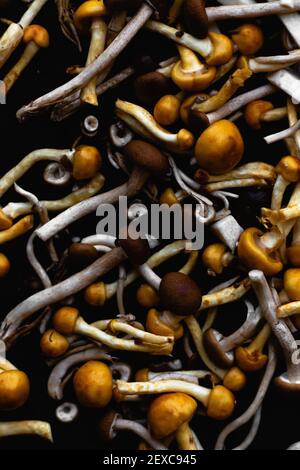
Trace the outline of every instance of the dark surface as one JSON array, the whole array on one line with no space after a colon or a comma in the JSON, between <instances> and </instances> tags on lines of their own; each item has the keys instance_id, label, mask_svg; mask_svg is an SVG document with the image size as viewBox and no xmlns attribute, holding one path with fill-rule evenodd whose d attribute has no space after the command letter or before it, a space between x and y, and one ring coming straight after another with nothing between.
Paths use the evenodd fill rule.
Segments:
<instances>
[{"instance_id":1,"label":"dark surface","mask_svg":"<svg viewBox=\"0 0 300 470\"><path fill-rule=\"evenodd\" d=\"M39 148L69 148L80 134L80 120L91 110L85 109L73 117L59 124L52 123L46 114L20 125L15 118L15 112L22 105L69 80L65 70L67 66L84 63L86 47L82 56L62 35L59 30L54 2L50 0L35 22L47 26L51 36L51 47L38 55L8 96L8 105L0 106L1 164L2 175L29 152ZM98 449L105 448L134 449L137 442L133 435L122 434L111 444L102 444L97 433L97 421L101 415L100 411L82 409L76 422L64 425L58 422L55 417L56 402L48 398L46 387L49 370L40 355L39 346L39 334L35 332L20 340L9 352L9 359L30 376L32 387L30 400L22 409L8 413L0 412L0 420L37 419L51 421L55 444L50 444L38 438L18 437L0 440L0 450L9 449ZM300 408L300 399L280 395L272 386L264 403L261 426L251 449L284 449L299 438L297 427ZM29 281L32 275L25 256L26 236L1 248L12 260L12 269L8 277L0 283L0 288L2 300L0 318L19 302L30 294ZM246 150L244 160L263 160L274 164L287 152L283 144L267 146L262 139L262 135L282 128L283 122L267 127L261 132L253 132L240 118L238 125L244 137ZM131 62L133 57L148 53L157 60L168 58L175 53L175 48L168 41L146 33L140 33L118 62L118 69ZM260 206L268 203L270 190L241 190L239 200L232 203L233 213L244 227L256 224ZM103 149L107 126L113 118L113 103L116 96L131 98L131 82L127 82L116 91L100 98L100 107L96 112L101 124L101 133L93 140L83 139L82 143L91 143ZM232 331L243 321L245 310L242 302L220 308L215 327L226 334ZM41 164L29 172L20 182L22 187L37 193L40 198L59 198L58 191L44 184L41 177L45 165ZM193 426L205 448L212 448L218 433L224 425L199 415L193 420ZM70 227L70 233L63 233L57 243L60 254L67 247L71 236L89 235L95 232L96 218L92 216ZM268 38L267 47L262 53L279 52L280 46L279 34L282 28L279 20L267 18L262 21ZM102 309L89 309L83 302L79 293L77 303L88 321L114 316L116 312L115 304L111 301ZM247 389L237 396L238 403L235 414L237 416L246 409L255 393L259 379L259 374L250 376ZM138 309L135 299L136 284L126 290L126 307L142 321L145 317L145 312ZM103 169L106 180L105 189L117 184L125 178L105 162ZM220 280L208 279L199 262L194 278L205 292ZM143 355L117 354L122 360L127 361L136 369L149 364L149 358ZM3 12L2 16L17 20L24 7L19 0L11 3L15 5L10 11ZM248 428L238 430L227 442L229 448L240 443ZM143 404L137 403L131 407L131 413L139 418L145 416ZM175 270L184 263L184 257L178 257L175 262L162 269ZM12 189L4 197L2 203L20 200ZM37 246L37 254L46 263L50 263L41 244ZM20 53L20 48L1 72L1 79ZM65 400L75 401L70 383L65 390ZM249 88L263 82L262 78L254 77L249 82ZM273 95L272 102L282 104L285 98ZM225 272L220 281L236 274L234 270ZM174 356L182 356L182 352L177 345ZM234 24L224 24L225 30L231 30ZM207 231L206 243L213 240ZM117 276L114 272L108 278L113 279ZM202 367L199 361L197 367ZM282 371L282 365L277 369Z\"/></svg>"}]
</instances>

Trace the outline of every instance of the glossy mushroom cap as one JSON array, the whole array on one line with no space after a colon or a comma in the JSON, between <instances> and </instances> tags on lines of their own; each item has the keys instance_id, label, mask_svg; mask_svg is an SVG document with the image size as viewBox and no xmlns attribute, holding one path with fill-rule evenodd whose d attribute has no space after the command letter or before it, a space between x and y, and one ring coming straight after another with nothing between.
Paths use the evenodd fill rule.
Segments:
<instances>
[{"instance_id":1,"label":"glossy mushroom cap","mask_svg":"<svg viewBox=\"0 0 300 470\"><path fill-rule=\"evenodd\" d=\"M21 407L27 400L29 396L30 390L30 383L28 377L24 372L17 370L11 370L0 373L0 410L12 410Z\"/></svg>"},{"instance_id":2,"label":"glossy mushroom cap","mask_svg":"<svg viewBox=\"0 0 300 470\"><path fill-rule=\"evenodd\" d=\"M93 178L99 170L102 164L102 158L97 148L92 146L83 145L76 148L76 151L73 157L73 169L72 173L73 177L77 180L83 180Z\"/></svg>"},{"instance_id":3,"label":"glossy mushroom cap","mask_svg":"<svg viewBox=\"0 0 300 470\"><path fill-rule=\"evenodd\" d=\"M66 353L69 347L69 343L66 337L65 337L53 329L48 329L42 336L40 342L40 347L43 354L47 357L54 358L59 357Z\"/></svg>"},{"instance_id":4,"label":"glossy mushroom cap","mask_svg":"<svg viewBox=\"0 0 300 470\"><path fill-rule=\"evenodd\" d=\"M179 272L170 272L162 277L159 289L159 296L164 307L176 315L185 316L195 314L201 305L202 299L202 294L197 284L188 276Z\"/></svg>"},{"instance_id":5,"label":"glossy mushroom cap","mask_svg":"<svg viewBox=\"0 0 300 470\"><path fill-rule=\"evenodd\" d=\"M238 392L245 388L247 382L247 378L244 372L237 367L233 367L228 370L223 380L223 385L228 389L233 392Z\"/></svg>"},{"instance_id":6,"label":"glossy mushroom cap","mask_svg":"<svg viewBox=\"0 0 300 470\"><path fill-rule=\"evenodd\" d=\"M138 289L136 295L136 299L139 305L140 305L145 308L150 308L156 306L159 302L159 297L157 293L153 287L148 284L142 284Z\"/></svg>"},{"instance_id":7,"label":"glossy mushroom cap","mask_svg":"<svg viewBox=\"0 0 300 470\"><path fill-rule=\"evenodd\" d=\"M106 364L98 361L89 361L79 368L76 373L73 380L74 391L80 404L87 407L100 408L104 408L111 401L113 382L111 370Z\"/></svg>"},{"instance_id":8,"label":"glossy mushroom cap","mask_svg":"<svg viewBox=\"0 0 300 470\"><path fill-rule=\"evenodd\" d=\"M216 68L212 66L211 67L201 63L196 54L189 49L183 46L178 47L180 54L180 59L173 67L171 73L171 77L174 83L182 90L189 92L194 92L204 90L212 83L216 76Z\"/></svg>"},{"instance_id":9,"label":"glossy mushroom cap","mask_svg":"<svg viewBox=\"0 0 300 470\"><path fill-rule=\"evenodd\" d=\"M245 347L238 347L235 351L235 358L237 363L240 368L246 372L254 372L263 368L266 364L268 360L268 356L264 354L259 351L250 351Z\"/></svg>"},{"instance_id":10,"label":"glossy mushroom cap","mask_svg":"<svg viewBox=\"0 0 300 470\"><path fill-rule=\"evenodd\" d=\"M214 66L226 64L233 56L233 44L231 40L226 36L220 33L213 32L209 32L208 36L212 43L212 51L210 55L206 59L206 63L210 66Z\"/></svg>"},{"instance_id":11,"label":"glossy mushroom cap","mask_svg":"<svg viewBox=\"0 0 300 470\"><path fill-rule=\"evenodd\" d=\"M120 415L113 410L110 410L104 414L99 423L98 429L99 429L101 439L106 442L107 442L114 439L115 438L117 434L114 429L114 425L116 421Z\"/></svg>"},{"instance_id":12,"label":"glossy mushroom cap","mask_svg":"<svg viewBox=\"0 0 300 470\"><path fill-rule=\"evenodd\" d=\"M71 307L65 306L56 311L53 318L53 323L54 329L63 335L68 336L73 334L74 332L77 320L80 315L80 313L78 309Z\"/></svg>"},{"instance_id":13,"label":"glossy mushroom cap","mask_svg":"<svg viewBox=\"0 0 300 470\"><path fill-rule=\"evenodd\" d=\"M107 14L107 10L102 0L88 0L83 3L79 6L75 12L73 17L74 19L74 23L77 29L81 32L88 32L93 19L99 18Z\"/></svg>"},{"instance_id":14,"label":"glossy mushroom cap","mask_svg":"<svg viewBox=\"0 0 300 470\"><path fill-rule=\"evenodd\" d=\"M11 264L10 263L9 259L2 253L0 253L0 278L4 278L8 273L10 269Z\"/></svg>"},{"instance_id":15,"label":"glossy mushroom cap","mask_svg":"<svg viewBox=\"0 0 300 470\"><path fill-rule=\"evenodd\" d=\"M197 141L195 148L195 156L201 168L213 175L221 174L229 171L235 167L240 161L243 155L244 149L244 142L237 126L229 120L220 120L212 124L202 133Z\"/></svg>"},{"instance_id":16,"label":"glossy mushroom cap","mask_svg":"<svg viewBox=\"0 0 300 470\"><path fill-rule=\"evenodd\" d=\"M224 420L230 417L234 411L235 405L235 398L231 391L225 387L221 385L216 385L212 390L210 394L207 409L207 415L212 418L216 420Z\"/></svg>"},{"instance_id":17,"label":"glossy mushroom cap","mask_svg":"<svg viewBox=\"0 0 300 470\"><path fill-rule=\"evenodd\" d=\"M131 162L141 167L147 171L151 174L160 177L164 177L169 171L169 163L167 157L158 149L153 145L147 142L140 140L134 139L127 144L122 150L126 157L128 157Z\"/></svg>"},{"instance_id":18,"label":"glossy mushroom cap","mask_svg":"<svg viewBox=\"0 0 300 470\"><path fill-rule=\"evenodd\" d=\"M264 247L259 244L259 237L264 234L258 228L250 227L243 232L239 240L237 250L238 256L242 263L250 269L257 269L263 271L266 276L272 276L278 274L283 269L283 265L280 259L277 251L268 252Z\"/></svg>"},{"instance_id":19,"label":"glossy mushroom cap","mask_svg":"<svg viewBox=\"0 0 300 470\"><path fill-rule=\"evenodd\" d=\"M120 238L118 240L118 244L125 252L132 264L139 266L145 263L148 259L151 253L148 241L144 238L139 238L137 239L131 238L130 234L126 231L124 234L120 234Z\"/></svg>"},{"instance_id":20,"label":"glossy mushroom cap","mask_svg":"<svg viewBox=\"0 0 300 470\"><path fill-rule=\"evenodd\" d=\"M179 393L170 393L164 394L154 399L150 405L148 413L148 424L154 437L158 439L162 439L175 433L179 429L181 425L191 420L197 408L197 403L193 398L186 394L177 392Z\"/></svg>"},{"instance_id":21,"label":"glossy mushroom cap","mask_svg":"<svg viewBox=\"0 0 300 470\"><path fill-rule=\"evenodd\" d=\"M224 268L224 266L222 262L222 259L227 250L227 248L224 244L220 243L215 243L206 247L203 252L202 257L203 264L209 269L215 273L217 274L221 274Z\"/></svg>"},{"instance_id":22,"label":"glossy mushroom cap","mask_svg":"<svg viewBox=\"0 0 300 470\"><path fill-rule=\"evenodd\" d=\"M290 182L298 182L300 178L300 163L299 159L293 156L284 156L279 162L275 168L276 172L281 175L284 179Z\"/></svg>"},{"instance_id":23,"label":"glossy mushroom cap","mask_svg":"<svg viewBox=\"0 0 300 470\"><path fill-rule=\"evenodd\" d=\"M99 255L95 247L91 245L79 243L72 243L68 249L68 263L71 268L78 271L84 269L98 259Z\"/></svg>"},{"instance_id":24,"label":"glossy mushroom cap","mask_svg":"<svg viewBox=\"0 0 300 470\"><path fill-rule=\"evenodd\" d=\"M205 0L186 0L183 5L183 16L185 28L186 31L195 37L202 39L206 38L208 34L208 19L205 7Z\"/></svg>"},{"instance_id":25,"label":"glossy mushroom cap","mask_svg":"<svg viewBox=\"0 0 300 470\"><path fill-rule=\"evenodd\" d=\"M99 283L94 283L87 287L84 293L84 298L86 302L90 305L95 306L103 306L106 300L107 296L105 284L102 282L97 282Z\"/></svg>"},{"instance_id":26,"label":"glossy mushroom cap","mask_svg":"<svg viewBox=\"0 0 300 470\"><path fill-rule=\"evenodd\" d=\"M232 35L232 39L237 46L240 53L246 56L251 56L256 54L262 47L264 42L264 38L262 30L257 25L253 24L247 23L235 29Z\"/></svg>"},{"instance_id":27,"label":"glossy mushroom cap","mask_svg":"<svg viewBox=\"0 0 300 470\"><path fill-rule=\"evenodd\" d=\"M287 373L284 373L274 379L274 383L278 388L284 392L291 393L300 393L300 382L294 381L296 382L291 381L288 377Z\"/></svg>"},{"instance_id":28,"label":"glossy mushroom cap","mask_svg":"<svg viewBox=\"0 0 300 470\"><path fill-rule=\"evenodd\" d=\"M181 104L179 98L174 95L164 95L156 104L154 108L153 115L155 119L160 125L165 126L169 126L174 124L178 121L179 117L179 113Z\"/></svg>"},{"instance_id":29,"label":"glossy mushroom cap","mask_svg":"<svg viewBox=\"0 0 300 470\"><path fill-rule=\"evenodd\" d=\"M39 25L30 25L24 29L23 42L25 43L34 42L37 46L41 48L45 48L49 47L50 40L49 37L48 31L43 27Z\"/></svg>"},{"instance_id":30,"label":"glossy mushroom cap","mask_svg":"<svg viewBox=\"0 0 300 470\"><path fill-rule=\"evenodd\" d=\"M146 322L146 330L151 333L158 335L167 336L174 336L175 341L181 338L184 334L184 330L181 324L177 323L173 325L169 325L162 320L160 312L153 308L148 311Z\"/></svg>"},{"instance_id":31,"label":"glossy mushroom cap","mask_svg":"<svg viewBox=\"0 0 300 470\"><path fill-rule=\"evenodd\" d=\"M263 100L256 100L247 104L245 108L244 115L246 121L249 126L254 129L260 129L261 127L261 119L263 115L264 114L272 109L273 109L273 104L271 102Z\"/></svg>"},{"instance_id":32,"label":"glossy mushroom cap","mask_svg":"<svg viewBox=\"0 0 300 470\"><path fill-rule=\"evenodd\" d=\"M222 335L217 331L211 328L209 328L204 334L203 338L204 344L208 354L213 360L215 362L222 367L227 368L231 367L234 361L234 357L232 352L224 352L220 344L220 340L222 339Z\"/></svg>"},{"instance_id":33,"label":"glossy mushroom cap","mask_svg":"<svg viewBox=\"0 0 300 470\"><path fill-rule=\"evenodd\" d=\"M300 268L291 268L287 270L286 270L284 274L284 289L289 298L293 301L297 301L300 300Z\"/></svg>"},{"instance_id":34,"label":"glossy mushroom cap","mask_svg":"<svg viewBox=\"0 0 300 470\"><path fill-rule=\"evenodd\" d=\"M134 89L136 98L144 105L153 105L163 96L169 93L171 84L169 79L162 74L157 71L153 71L142 75L137 78L134 83Z\"/></svg>"}]
</instances>

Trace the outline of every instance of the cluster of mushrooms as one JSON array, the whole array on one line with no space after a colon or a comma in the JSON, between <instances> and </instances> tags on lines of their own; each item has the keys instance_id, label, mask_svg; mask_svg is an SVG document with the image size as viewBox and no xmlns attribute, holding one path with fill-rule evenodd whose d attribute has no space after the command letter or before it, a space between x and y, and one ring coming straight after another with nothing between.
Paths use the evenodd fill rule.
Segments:
<instances>
[{"instance_id":1,"label":"cluster of mushrooms","mask_svg":"<svg viewBox=\"0 0 300 470\"><path fill-rule=\"evenodd\" d=\"M41 287L8 312L1 312L0 334L0 438L31 433L54 442L50 423L34 420L2 421L1 413L21 408L30 397L30 369L23 371L9 361L11 349L17 348L20 337L39 330L40 342L35 348L49 366L48 395L58 402L56 417L66 423L78 419L84 406L99 412L98 427L101 442L113 440L120 431L138 435L139 450L202 450L201 435L195 432L204 416L224 423L213 447L217 450L225 449L227 436L249 422L247 437L234 449L247 449L253 442L260 426L262 405L269 387L276 387L284 393L300 394L300 367L295 336L300 326L300 126L299 115L300 1L218 0L221 5L209 6L202 0L23 0L24 16L7 20L0 44L0 77L4 84L8 106L12 86L22 87L22 75L30 62L52 43L45 26L34 22L45 5L52 2L61 28L61 41L71 41L81 54L82 65L65 64L71 80L17 110L17 120L35 119L42 113L61 125L80 110L89 109L83 122L78 121L82 136L68 149L34 149L0 178L0 198L13 189L19 196L0 206L0 245L25 236L27 259ZM72 239L68 247L61 250L60 237L77 221L92 218L102 204L117 204L121 195L129 198L128 222L139 216L147 204L194 204L193 218L205 225L205 245L200 251L193 250L187 240L162 240L149 235L148 239L90 233ZM157 64L149 55L120 70L117 58L142 28L171 45L174 55ZM232 204L238 204L240 188L271 188L270 205L261 208L255 226L242 227L232 212ZM239 127L241 121L252 132L268 131L268 124L276 121L281 131L262 137L270 149L266 164L258 154L249 162L243 162L245 143ZM66 189L63 198L42 200L20 181L39 162L44 162L43 184ZM259 55L268 38L264 37L262 16L278 15L281 22L282 50L279 55ZM131 102L117 97L113 113L107 112L108 130L103 130L96 114L102 104L100 96L125 82ZM235 316L239 316L239 327L226 334L214 327L223 306L230 303ZM256 394L241 415L235 411L241 391L255 379L258 383ZM103 162L124 178L122 184L103 191L106 181ZM0 278L9 277L12 260L0 252ZM127 291L132 284L135 294L135 311L128 311ZM271 145L281 140L286 143L286 154L274 155ZM90 144L89 138L105 140L105 151ZM66 385L72 388L77 402L68 401ZM43 243L48 261L41 261L38 248ZM226 20L239 22L233 30L226 27ZM137 368L141 356L149 367ZM7 62L15 57L15 64L7 71ZM250 87L257 74L261 84ZM177 266L175 257L184 258L184 264ZM204 290L208 278L211 288ZM0 9L10 2L1 1Z\"/></svg>"}]
</instances>

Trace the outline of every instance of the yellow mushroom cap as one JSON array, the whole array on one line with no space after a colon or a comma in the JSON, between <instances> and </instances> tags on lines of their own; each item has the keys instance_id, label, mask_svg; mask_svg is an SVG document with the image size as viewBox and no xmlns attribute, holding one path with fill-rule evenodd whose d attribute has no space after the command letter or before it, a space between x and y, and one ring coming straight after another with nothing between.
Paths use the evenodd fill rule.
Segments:
<instances>
[{"instance_id":1,"label":"yellow mushroom cap","mask_svg":"<svg viewBox=\"0 0 300 470\"><path fill-rule=\"evenodd\" d=\"M287 248L286 253L288 261L294 266L296 267L300 267L300 246L299 244L295 244Z\"/></svg>"},{"instance_id":2,"label":"yellow mushroom cap","mask_svg":"<svg viewBox=\"0 0 300 470\"><path fill-rule=\"evenodd\" d=\"M8 273L10 269L10 262L8 258L2 253L0 253L0 278L4 278Z\"/></svg>"},{"instance_id":3,"label":"yellow mushroom cap","mask_svg":"<svg viewBox=\"0 0 300 470\"><path fill-rule=\"evenodd\" d=\"M48 329L42 336L40 342L40 347L43 354L48 357L54 358L62 356L67 351L69 347L69 343L66 337L65 337L53 329Z\"/></svg>"},{"instance_id":4,"label":"yellow mushroom cap","mask_svg":"<svg viewBox=\"0 0 300 470\"><path fill-rule=\"evenodd\" d=\"M264 37L261 28L254 24L248 23L235 29L232 35L232 38L238 48L240 53L246 56L250 56L256 54L263 45L264 41Z\"/></svg>"},{"instance_id":5,"label":"yellow mushroom cap","mask_svg":"<svg viewBox=\"0 0 300 470\"><path fill-rule=\"evenodd\" d=\"M137 382L141 382L148 381L149 377L149 370L148 368L145 368L138 370L135 375L135 381Z\"/></svg>"},{"instance_id":6,"label":"yellow mushroom cap","mask_svg":"<svg viewBox=\"0 0 300 470\"><path fill-rule=\"evenodd\" d=\"M211 66L207 66L198 61L198 68L184 70L186 69L182 65L182 61L178 61L174 66L171 73L171 77L174 83L182 90L190 92L193 92L205 90L212 82L215 79L217 71L215 67ZM196 61L196 54L195 59Z\"/></svg>"},{"instance_id":7,"label":"yellow mushroom cap","mask_svg":"<svg viewBox=\"0 0 300 470\"><path fill-rule=\"evenodd\" d=\"M74 23L76 27L79 31L84 32L88 30L93 19L99 18L107 14L107 10L102 0L88 0L80 5L74 14Z\"/></svg>"},{"instance_id":8,"label":"yellow mushroom cap","mask_svg":"<svg viewBox=\"0 0 300 470\"><path fill-rule=\"evenodd\" d=\"M102 282L98 282L100 283L94 283L87 287L84 293L84 298L86 302L90 305L95 306L103 306L105 302L107 297L105 284Z\"/></svg>"},{"instance_id":9,"label":"yellow mushroom cap","mask_svg":"<svg viewBox=\"0 0 300 470\"><path fill-rule=\"evenodd\" d=\"M273 104L271 102L263 100L254 100L246 105L244 115L246 121L248 125L254 129L260 129L261 127L261 119L263 115L264 114L268 111L272 109L273 109Z\"/></svg>"},{"instance_id":10,"label":"yellow mushroom cap","mask_svg":"<svg viewBox=\"0 0 300 470\"><path fill-rule=\"evenodd\" d=\"M23 42L26 43L33 42L39 46L41 48L45 48L49 47L50 40L49 37L48 31L43 27L39 25L30 25L24 29Z\"/></svg>"},{"instance_id":11,"label":"yellow mushroom cap","mask_svg":"<svg viewBox=\"0 0 300 470\"><path fill-rule=\"evenodd\" d=\"M213 48L211 53L206 59L206 63L211 66L221 65L225 64L232 58L234 50L233 49L233 43L228 37L223 34L215 32L209 32L208 36L212 43Z\"/></svg>"},{"instance_id":12,"label":"yellow mushroom cap","mask_svg":"<svg viewBox=\"0 0 300 470\"><path fill-rule=\"evenodd\" d=\"M300 163L299 159L293 156L285 156L280 160L275 169L284 179L290 182L298 182L300 178Z\"/></svg>"},{"instance_id":13,"label":"yellow mushroom cap","mask_svg":"<svg viewBox=\"0 0 300 470\"><path fill-rule=\"evenodd\" d=\"M27 400L29 396L30 390L30 383L28 377L24 372L17 370L11 370L0 373L0 410L12 410L21 407Z\"/></svg>"},{"instance_id":14,"label":"yellow mushroom cap","mask_svg":"<svg viewBox=\"0 0 300 470\"><path fill-rule=\"evenodd\" d=\"M254 372L259 370L264 367L268 360L268 356L264 354L257 350L253 351L249 351L246 347L238 347L235 351L235 355L236 361L239 367L246 372Z\"/></svg>"},{"instance_id":15,"label":"yellow mushroom cap","mask_svg":"<svg viewBox=\"0 0 300 470\"><path fill-rule=\"evenodd\" d=\"M148 284L142 284L138 289L136 295L136 299L137 301L142 307L149 308L156 306L159 302L159 297L156 291L153 287Z\"/></svg>"},{"instance_id":16,"label":"yellow mushroom cap","mask_svg":"<svg viewBox=\"0 0 300 470\"><path fill-rule=\"evenodd\" d=\"M149 408L148 415L148 421L152 434L158 439L162 439L175 433L181 425L191 420L197 408L197 403L193 398L186 394L178 392L179 393L172 393L164 394L153 400Z\"/></svg>"},{"instance_id":17,"label":"yellow mushroom cap","mask_svg":"<svg viewBox=\"0 0 300 470\"><path fill-rule=\"evenodd\" d=\"M287 270L286 270L284 274L284 289L286 293L291 300L296 301L300 300L300 268L292 268Z\"/></svg>"},{"instance_id":18,"label":"yellow mushroom cap","mask_svg":"<svg viewBox=\"0 0 300 470\"><path fill-rule=\"evenodd\" d=\"M237 367L232 367L227 371L225 376L223 380L223 385L228 389L233 392L238 392L242 390L245 386L247 382L247 378L245 374L242 370Z\"/></svg>"},{"instance_id":19,"label":"yellow mushroom cap","mask_svg":"<svg viewBox=\"0 0 300 470\"><path fill-rule=\"evenodd\" d=\"M148 311L146 322L146 330L151 333L158 335L167 336L174 336L175 340L177 340L183 336L184 332L183 326L179 324L176 328L172 328L172 326L168 325L161 320L160 312L153 308Z\"/></svg>"},{"instance_id":20,"label":"yellow mushroom cap","mask_svg":"<svg viewBox=\"0 0 300 470\"><path fill-rule=\"evenodd\" d=\"M222 262L223 255L224 255L227 250L226 246L224 244L220 243L215 243L206 247L202 255L202 260L205 266L210 269L215 273L218 274L222 273L224 266Z\"/></svg>"},{"instance_id":21,"label":"yellow mushroom cap","mask_svg":"<svg viewBox=\"0 0 300 470\"><path fill-rule=\"evenodd\" d=\"M77 180L81 180L88 179L94 177L99 170L101 166L102 162L102 158L99 151L96 147L83 145L78 147L73 157L73 177Z\"/></svg>"},{"instance_id":22,"label":"yellow mushroom cap","mask_svg":"<svg viewBox=\"0 0 300 470\"><path fill-rule=\"evenodd\" d=\"M216 385L212 390L210 394L207 409L207 415L212 418L216 420L224 420L230 417L234 411L235 405L235 398L231 391L225 387L221 385Z\"/></svg>"},{"instance_id":23,"label":"yellow mushroom cap","mask_svg":"<svg viewBox=\"0 0 300 470\"><path fill-rule=\"evenodd\" d=\"M160 204L166 204L169 206L171 206L178 203L179 202L177 197L173 189L171 188L166 188L161 195L159 199Z\"/></svg>"},{"instance_id":24,"label":"yellow mushroom cap","mask_svg":"<svg viewBox=\"0 0 300 470\"><path fill-rule=\"evenodd\" d=\"M195 156L201 168L205 170L210 174L215 175L221 174L231 170L238 164L242 157L244 150L244 142L237 126L229 120L220 120L212 124L206 129L202 133L196 143L195 150Z\"/></svg>"},{"instance_id":25,"label":"yellow mushroom cap","mask_svg":"<svg viewBox=\"0 0 300 470\"><path fill-rule=\"evenodd\" d=\"M74 377L73 384L75 393L79 402L84 406L96 408L105 408L111 400L113 383L111 369L105 364L98 361L89 361L79 368Z\"/></svg>"},{"instance_id":26,"label":"yellow mushroom cap","mask_svg":"<svg viewBox=\"0 0 300 470\"><path fill-rule=\"evenodd\" d=\"M179 114L181 103L178 97L171 95L165 95L159 99L155 106L153 114L156 121L163 126L169 126L174 124L179 118Z\"/></svg>"},{"instance_id":27,"label":"yellow mushroom cap","mask_svg":"<svg viewBox=\"0 0 300 470\"><path fill-rule=\"evenodd\" d=\"M53 318L53 323L54 329L58 331L60 334L68 336L74 333L76 322L80 314L78 309L71 307L66 306L57 310Z\"/></svg>"}]
</instances>

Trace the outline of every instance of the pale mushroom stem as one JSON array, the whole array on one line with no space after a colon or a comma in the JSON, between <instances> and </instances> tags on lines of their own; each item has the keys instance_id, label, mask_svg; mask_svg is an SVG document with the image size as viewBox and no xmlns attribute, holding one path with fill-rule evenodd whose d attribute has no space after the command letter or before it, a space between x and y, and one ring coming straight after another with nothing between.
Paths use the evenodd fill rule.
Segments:
<instances>
[{"instance_id":1,"label":"pale mushroom stem","mask_svg":"<svg viewBox=\"0 0 300 470\"><path fill-rule=\"evenodd\" d=\"M24 70L35 56L39 50L39 46L34 42L30 42L26 47L23 54L19 60L9 72L5 77L3 81L5 85L6 91L7 93L11 89L14 84L18 79Z\"/></svg>"},{"instance_id":2,"label":"pale mushroom stem","mask_svg":"<svg viewBox=\"0 0 300 470\"><path fill-rule=\"evenodd\" d=\"M281 14L286 14L294 12L300 10L300 0L294 0L293 4L288 6L284 5L281 1L275 1L270 3L266 3L235 5L230 5L214 7L210 7L206 8L206 10L209 22L224 20L229 19L236 19L255 18L265 16Z\"/></svg>"},{"instance_id":3,"label":"pale mushroom stem","mask_svg":"<svg viewBox=\"0 0 300 470\"><path fill-rule=\"evenodd\" d=\"M269 251L272 251L278 248L279 248L283 241L283 237L281 233L277 228L278 227L274 227L273 229L268 232L264 233L260 238L259 236L259 244L263 245L264 248Z\"/></svg>"},{"instance_id":4,"label":"pale mushroom stem","mask_svg":"<svg viewBox=\"0 0 300 470\"><path fill-rule=\"evenodd\" d=\"M235 301L242 297L250 288L250 283L248 277L235 285L225 288L214 293L204 295L202 298L202 303L198 312L198 313L204 310L209 308L214 307Z\"/></svg>"},{"instance_id":5,"label":"pale mushroom stem","mask_svg":"<svg viewBox=\"0 0 300 470\"><path fill-rule=\"evenodd\" d=\"M167 450L167 448L161 443L152 437L150 433L144 426L139 423L129 420L118 417L114 424L114 430L123 431L130 431L134 433L141 438L155 450Z\"/></svg>"},{"instance_id":6,"label":"pale mushroom stem","mask_svg":"<svg viewBox=\"0 0 300 470\"><path fill-rule=\"evenodd\" d=\"M198 450L198 448L197 444L194 440L194 438L192 430L191 430L188 422L182 424L179 428L176 433L176 438L179 450L183 450L187 451Z\"/></svg>"},{"instance_id":7,"label":"pale mushroom stem","mask_svg":"<svg viewBox=\"0 0 300 470\"><path fill-rule=\"evenodd\" d=\"M40 421L31 421L27 420L24 421L0 422L0 438L18 435L36 435L53 442L52 434L50 424L46 422Z\"/></svg>"},{"instance_id":8,"label":"pale mushroom stem","mask_svg":"<svg viewBox=\"0 0 300 470\"><path fill-rule=\"evenodd\" d=\"M286 188L289 186L290 182L286 180L283 176L279 174L276 179L275 183L273 187L272 195L271 208L273 210L277 210L281 208L283 198Z\"/></svg>"},{"instance_id":9,"label":"pale mushroom stem","mask_svg":"<svg viewBox=\"0 0 300 470\"><path fill-rule=\"evenodd\" d=\"M294 125L284 130L268 136L264 138L267 144L271 144L287 138L294 135L300 128L300 120L298 120Z\"/></svg>"},{"instance_id":10,"label":"pale mushroom stem","mask_svg":"<svg viewBox=\"0 0 300 470\"><path fill-rule=\"evenodd\" d=\"M161 278L151 269L147 263L144 264L138 267L138 269L140 273L144 278L155 290L159 290L159 287L161 282Z\"/></svg>"},{"instance_id":11,"label":"pale mushroom stem","mask_svg":"<svg viewBox=\"0 0 300 470\"><path fill-rule=\"evenodd\" d=\"M240 345L251 337L255 332L259 322L261 319L261 315L259 307L254 311L253 307L248 309L247 317L245 321L240 328L230 335L226 337L224 337L220 340L220 344L225 352L229 351Z\"/></svg>"},{"instance_id":12,"label":"pale mushroom stem","mask_svg":"<svg viewBox=\"0 0 300 470\"><path fill-rule=\"evenodd\" d=\"M249 432L245 439L236 447L231 450L245 450L251 445L255 438L257 434L261 421L262 407L259 407L254 416L252 424Z\"/></svg>"}]
</instances>

